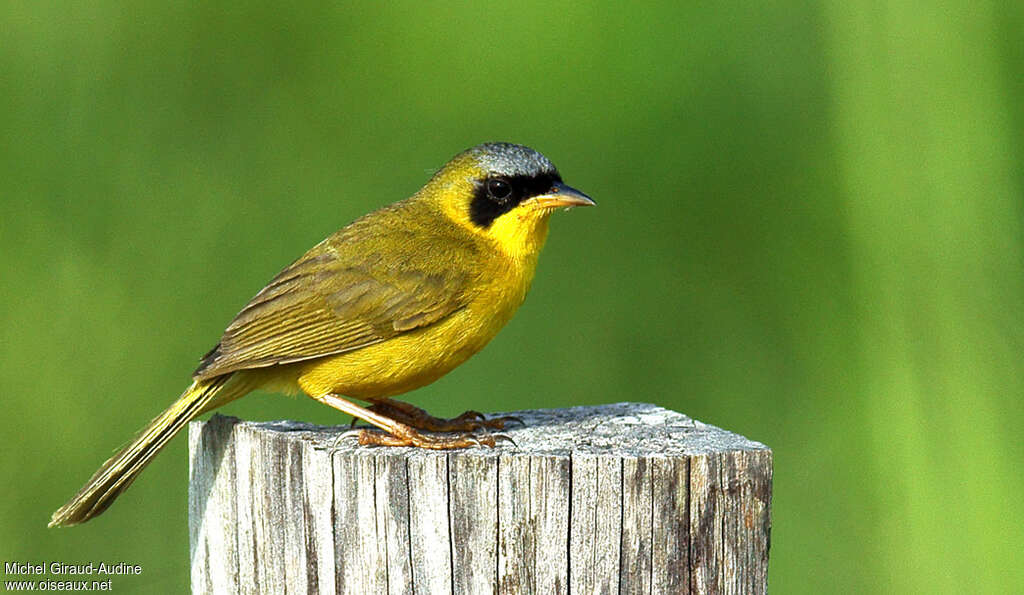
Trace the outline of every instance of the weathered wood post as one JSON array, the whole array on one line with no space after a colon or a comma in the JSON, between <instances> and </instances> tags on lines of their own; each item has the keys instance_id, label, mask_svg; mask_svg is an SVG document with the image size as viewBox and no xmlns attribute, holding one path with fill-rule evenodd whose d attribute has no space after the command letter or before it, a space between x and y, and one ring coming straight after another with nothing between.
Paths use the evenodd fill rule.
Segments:
<instances>
[{"instance_id":1,"label":"weathered wood post","mask_svg":"<svg viewBox=\"0 0 1024 595\"><path fill-rule=\"evenodd\" d=\"M767 446L650 404L623 404L513 413L527 423L506 432L516 444L443 452L403 448L359 447L350 439L337 440L347 428L322 428L291 422L251 423L220 416L190 425L190 524L193 593L709 593L764 594L769 545L772 456Z\"/></svg>"}]
</instances>

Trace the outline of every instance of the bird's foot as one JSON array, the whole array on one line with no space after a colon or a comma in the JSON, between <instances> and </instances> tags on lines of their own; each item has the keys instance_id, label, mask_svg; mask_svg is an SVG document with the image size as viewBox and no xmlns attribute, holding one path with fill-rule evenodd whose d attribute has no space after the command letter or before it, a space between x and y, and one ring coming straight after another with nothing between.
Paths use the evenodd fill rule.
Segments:
<instances>
[{"instance_id":1,"label":"bird's foot","mask_svg":"<svg viewBox=\"0 0 1024 595\"><path fill-rule=\"evenodd\" d=\"M488 419L482 413L475 411L467 411L457 417L449 419L433 417L422 409L408 403L392 399L386 399L373 403L368 409L417 429L433 432L473 432L483 429L504 429L508 423L514 423L525 424L519 417L507 416Z\"/></svg>"},{"instance_id":2,"label":"bird's foot","mask_svg":"<svg viewBox=\"0 0 1024 595\"><path fill-rule=\"evenodd\" d=\"M505 439L511 441L510 437L500 434L491 434L481 435L469 433L455 436L440 436L424 434L412 427L402 424L397 424L390 434L371 430L362 429L358 436L360 445L393 446L410 446L438 450L443 450L463 448L474 446L494 447L497 440Z\"/></svg>"},{"instance_id":3,"label":"bird's foot","mask_svg":"<svg viewBox=\"0 0 1024 595\"><path fill-rule=\"evenodd\" d=\"M318 401L356 418L362 419L378 427L386 433L362 429L357 434L359 445L410 446L439 450L481 446L494 447L497 440L506 440L515 444L509 437L501 434L480 434L468 433L452 436L425 434L404 421L411 419L421 423L427 418L426 424L438 427L440 432L468 432L490 427L502 427L510 418L501 418L493 420L482 419L482 415L475 412L468 412L453 420L439 420L430 416L420 409L408 404L388 399L378 402L371 408L364 408L336 395L328 393L313 397ZM339 441L353 434L353 430L342 434Z\"/></svg>"}]
</instances>

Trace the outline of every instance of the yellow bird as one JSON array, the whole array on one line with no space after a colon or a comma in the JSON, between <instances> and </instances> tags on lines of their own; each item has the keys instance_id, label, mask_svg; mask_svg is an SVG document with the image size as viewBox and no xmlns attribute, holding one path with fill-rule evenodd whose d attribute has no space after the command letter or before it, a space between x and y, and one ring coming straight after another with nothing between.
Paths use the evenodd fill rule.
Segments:
<instances>
[{"instance_id":1,"label":"yellow bird","mask_svg":"<svg viewBox=\"0 0 1024 595\"><path fill-rule=\"evenodd\" d=\"M558 209L595 204L587 195L564 184L556 168L545 156L523 145L489 142L456 155L414 195L364 216L324 240L282 271L247 304L226 329L218 345L203 357L191 384L171 406L144 428L130 444L108 460L73 498L53 514L49 526L68 526L85 522L105 511L170 439L193 418L261 388L294 394L300 392L387 432L361 431L359 443L444 449L479 444L494 446L493 435L424 434L419 431L468 432L485 427L502 428L505 419L486 420L472 411L451 420L435 419L417 407L390 398L433 382L482 349L510 319L526 297L548 229L549 216ZM369 402L366 408L346 398Z\"/></svg>"}]
</instances>

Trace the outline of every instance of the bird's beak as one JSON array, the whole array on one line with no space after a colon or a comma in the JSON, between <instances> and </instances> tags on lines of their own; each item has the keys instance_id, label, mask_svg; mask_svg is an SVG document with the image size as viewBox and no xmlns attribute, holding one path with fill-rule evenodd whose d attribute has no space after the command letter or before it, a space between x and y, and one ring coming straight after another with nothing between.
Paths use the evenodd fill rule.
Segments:
<instances>
[{"instance_id":1,"label":"bird's beak","mask_svg":"<svg viewBox=\"0 0 1024 595\"><path fill-rule=\"evenodd\" d=\"M588 196L582 192L558 181L547 193L535 197L536 205L541 208L554 208L584 206L593 206L597 204Z\"/></svg>"}]
</instances>

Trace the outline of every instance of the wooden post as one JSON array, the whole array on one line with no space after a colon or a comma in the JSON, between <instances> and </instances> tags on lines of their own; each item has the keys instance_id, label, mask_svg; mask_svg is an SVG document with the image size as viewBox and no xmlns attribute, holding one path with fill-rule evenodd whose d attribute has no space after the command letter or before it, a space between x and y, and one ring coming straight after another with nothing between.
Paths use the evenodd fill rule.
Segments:
<instances>
[{"instance_id":1,"label":"wooden post","mask_svg":"<svg viewBox=\"0 0 1024 595\"><path fill-rule=\"evenodd\" d=\"M516 444L442 452L405 448L361 447L343 435L347 428L322 428L294 422L251 423L221 416L190 424L190 532L193 593L720 593L765 594L769 540L772 455L767 446L647 403L622 404L515 412L527 425L506 431Z\"/></svg>"}]
</instances>

